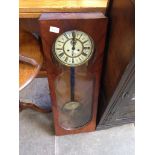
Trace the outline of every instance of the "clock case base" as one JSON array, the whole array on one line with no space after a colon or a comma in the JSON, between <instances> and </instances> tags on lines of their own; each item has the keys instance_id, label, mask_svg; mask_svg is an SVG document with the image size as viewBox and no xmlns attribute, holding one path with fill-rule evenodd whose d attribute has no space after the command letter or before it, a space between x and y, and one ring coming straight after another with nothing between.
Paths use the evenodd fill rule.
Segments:
<instances>
[{"instance_id":1,"label":"clock case base","mask_svg":"<svg viewBox=\"0 0 155 155\"><path fill-rule=\"evenodd\" d=\"M58 135L75 134L77 133L94 131L96 128L96 121L97 111L98 99L100 84L100 80L102 69L102 64L103 62L105 42L107 26L108 19L102 14L104 13L97 12L95 13L43 13L39 19L41 36L42 40L43 48L44 55L46 60L46 65L50 90L52 103L52 108L54 120L55 133ZM84 32L88 34L92 37L94 41L95 49L94 54L88 63L86 69L88 74L89 73L93 74L95 78L95 83L93 87L93 91L92 108L90 121L80 128L67 130L67 129L62 128L62 127L59 123L59 116L57 100L55 90L55 83L56 78L61 72L61 68L58 62L51 57L51 49L57 37L61 34L65 32L71 30L79 30ZM54 32L50 32L50 27L52 26L58 28L59 28L59 33Z\"/></svg>"}]
</instances>

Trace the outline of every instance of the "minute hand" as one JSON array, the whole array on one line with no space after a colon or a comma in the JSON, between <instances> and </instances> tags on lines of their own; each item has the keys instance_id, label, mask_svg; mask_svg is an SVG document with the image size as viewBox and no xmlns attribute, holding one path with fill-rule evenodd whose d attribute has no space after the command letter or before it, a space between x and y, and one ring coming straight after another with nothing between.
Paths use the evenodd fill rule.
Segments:
<instances>
[{"instance_id":1,"label":"minute hand","mask_svg":"<svg viewBox=\"0 0 155 155\"><path fill-rule=\"evenodd\" d=\"M72 50L75 50L76 39L75 38L75 32L72 32L73 40L72 38L73 44Z\"/></svg>"}]
</instances>

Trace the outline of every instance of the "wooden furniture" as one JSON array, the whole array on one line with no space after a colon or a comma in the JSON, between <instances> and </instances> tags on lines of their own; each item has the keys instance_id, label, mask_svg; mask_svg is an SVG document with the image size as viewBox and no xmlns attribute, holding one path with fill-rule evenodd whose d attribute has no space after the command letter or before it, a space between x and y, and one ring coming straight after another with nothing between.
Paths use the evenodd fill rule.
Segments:
<instances>
[{"instance_id":1,"label":"wooden furniture","mask_svg":"<svg viewBox=\"0 0 155 155\"><path fill-rule=\"evenodd\" d=\"M101 90L100 97L98 113L98 121L101 125L101 118L103 118L104 117L106 112L107 112L107 108L116 105L117 109L115 112L114 112L112 107L109 112L110 113L117 113L118 116L119 110L121 114L121 107L126 107L125 113L130 113L129 117L125 115L118 121L113 118L113 122L108 126L113 126L117 124L121 124L120 125L125 123L134 122L134 103L131 105L133 105L131 109L128 105L128 101L124 99L120 99L126 91L130 92L129 88L125 88L127 83L121 82L121 77L123 76L125 69L130 62L132 58L134 55L135 49L134 44L135 46L135 9L134 11L135 7L134 1L130 0L112 0L109 4L106 14L109 18L108 32L107 39L104 61L104 65L105 67L102 74ZM129 70L126 76L133 76L133 79L131 79L132 84L134 81L134 75L130 75L130 71ZM112 119L110 118L114 115L110 114L106 114L109 118L106 119ZM119 83L125 83L123 84L117 88ZM133 64L132 72L134 72L134 66ZM130 79L126 79L129 83L130 83ZM117 102L117 100L121 100L121 104L119 104L120 101ZM121 93L117 97L118 92ZM104 125L102 125L102 128L104 128ZM134 90L134 86L132 86L133 88ZM122 112L123 114L123 109Z\"/></svg>"},{"instance_id":2,"label":"wooden furniture","mask_svg":"<svg viewBox=\"0 0 155 155\"><path fill-rule=\"evenodd\" d=\"M30 0L24 1L26 0L20 0L19 4L19 8L20 26L25 30L29 32L34 33L41 37L40 33L41 34L38 20L43 13L49 13L60 12L58 13L66 12L70 13L75 12L85 13L92 12L102 12L102 16L105 12L108 4L108 0L92 0L94 1L86 0L56 0L58 1L52 0L37 0L39 1ZM93 121L87 127L87 129L92 130L94 130L96 125L96 121L97 99L98 90L97 89L99 86L98 80L97 82L96 87L96 92L95 98L96 102L94 108L93 106L94 111L93 112ZM47 76L46 72L43 68L41 74L39 71L39 76ZM52 58L47 58L45 54L46 60L47 61L44 61L46 66L51 63L48 61ZM102 50L103 52L105 36L104 34L103 41L103 43L100 50ZM105 21L105 26L103 23L103 30L105 34L106 22ZM95 63L101 66L102 61L97 62ZM99 79L100 72L97 77L97 79ZM49 78L51 76L48 72L48 76ZM51 71L48 66L47 68L49 73L49 69ZM91 69L95 71L95 67ZM87 32L86 27L82 29L85 29ZM54 68L55 71L52 72L56 72L56 69ZM81 22L81 26L82 28L82 24ZM44 50L46 49L44 46ZM48 53L46 52L44 51L44 53ZM50 87L51 89L51 85L50 83ZM77 130L78 132L81 130ZM87 27L89 28L88 24ZM55 104L54 107L52 108L55 108ZM94 24L94 30L95 26ZM98 26L97 24L96 27ZM49 46L48 44L47 47ZM100 71L100 66L99 69ZM51 80L50 81L52 84ZM67 132L70 133L72 132Z\"/></svg>"},{"instance_id":3,"label":"wooden furniture","mask_svg":"<svg viewBox=\"0 0 155 155\"><path fill-rule=\"evenodd\" d=\"M91 131L95 130L96 126L96 119L100 78L101 72L103 59L104 53L103 54L104 49L106 33L107 23L107 18L101 13L95 12L97 13L52 13L42 14L39 20L40 20L41 37L42 39L43 49L46 60L47 69L48 75L48 79L51 92L52 106L54 117L55 131L57 135L71 134ZM75 67L74 71L75 83L74 87L75 91L75 101L79 103L79 108L68 110L64 110L64 106L73 98L70 99L70 95L72 95L72 91L70 93L70 89L72 89L73 82L70 83L70 75L72 72L70 74L70 67L65 66L56 60L54 54L53 50L55 41L59 35L64 33L64 37L63 40L59 41L58 47L56 46L61 55L63 50L68 55L70 54L67 51L73 52L68 47L71 43L72 45L73 34L77 31L81 31L83 32L75 36L80 45L82 43L84 44L79 46L89 47L90 49L90 45L86 45L89 38L83 37L85 33L90 35L94 43L94 47L92 58L86 63ZM52 31L51 27L57 30L59 29L59 32ZM77 46L76 53L81 49ZM84 47L80 52L85 52ZM69 31L73 32L67 35L68 30ZM76 57L74 61L78 59L78 61L81 60ZM66 63L69 60L65 59ZM87 56L87 49L85 54ZM64 43L63 47L60 46ZM71 76L71 81L73 78ZM68 39L68 41L64 41ZM85 56L81 57L81 59Z\"/></svg>"},{"instance_id":4,"label":"wooden furniture","mask_svg":"<svg viewBox=\"0 0 155 155\"><path fill-rule=\"evenodd\" d=\"M20 29L19 36L19 57L20 62L19 65L19 91L20 91L28 85L37 75L42 65L43 59L43 57L41 51L40 46L36 38L31 33L21 30ZM29 108L36 110L40 112L49 112L49 111L42 109L36 105L31 103L26 103L20 102L20 111L24 109Z\"/></svg>"},{"instance_id":5,"label":"wooden furniture","mask_svg":"<svg viewBox=\"0 0 155 155\"><path fill-rule=\"evenodd\" d=\"M19 17L22 18L39 18L42 13L59 12L101 12L105 13L108 4L108 0L71 0L34 0L20 0L19 3Z\"/></svg>"},{"instance_id":6,"label":"wooden furniture","mask_svg":"<svg viewBox=\"0 0 155 155\"><path fill-rule=\"evenodd\" d=\"M127 66L115 91L111 99L98 124L97 129L99 130L108 128L112 127L129 123L134 123L135 121L135 61L134 57L133 57L130 62Z\"/></svg>"},{"instance_id":7,"label":"wooden furniture","mask_svg":"<svg viewBox=\"0 0 155 155\"><path fill-rule=\"evenodd\" d=\"M94 12L101 12L109 18L110 20L108 24L108 32L106 41L106 45L104 53L104 57L102 74L102 78L100 86L101 87L99 100L98 117L98 129L104 129L116 125L132 122L134 122L134 106L128 106L129 102L125 99L120 99L126 91L130 93L130 87L126 87L130 84L130 80L132 81L131 88L133 93L134 88L134 76L133 67L131 67L132 72L131 75L126 71L125 76L126 82L122 82L121 78L124 72L126 67L131 60L134 54L134 5L135 5L134 0L78 0L36 0L38 1L30 0L20 0L19 4L19 8L20 26L25 30L29 32L37 34L40 38L41 34L39 24L39 20L40 16L44 13L48 13L50 14L55 12L59 13L63 13L67 12L70 13L74 12L75 13L79 12L83 13ZM40 77L47 76L46 68L45 66L51 59L50 57L48 61L44 61L45 65L41 70L43 72L38 72ZM125 112L126 114L130 113L128 116L123 114ZM47 50L50 47L43 47ZM49 68L47 72L52 72ZM125 107L125 111L120 108ZM118 86L119 82L123 83ZM95 30L99 30L95 26ZM47 57L47 51L45 56ZM127 78L132 76L133 78ZM48 38L50 41L51 37Z\"/></svg>"},{"instance_id":8,"label":"wooden furniture","mask_svg":"<svg viewBox=\"0 0 155 155\"><path fill-rule=\"evenodd\" d=\"M19 90L21 90L25 87L35 78L39 71L42 65L43 61L43 57L41 53L40 46L36 38L31 33L21 30L20 29L19 36L19 56L20 60L19 73Z\"/></svg>"},{"instance_id":9,"label":"wooden furniture","mask_svg":"<svg viewBox=\"0 0 155 155\"><path fill-rule=\"evenodd\" d=\"M116 1L118 0L112 0L110 5L109 6L109 10L107 11L107 15L110 19L109 26L109 32L107 40L107 48L106 55L105 59L106 59L105 65L106 65L104 72L104 77L103 81L104 85L105 95L106 100L109 101L113 94L126 67L132 58L133 54L134 56L135 49L135 10L133 1L129 0L122 0ZM115 78L110 78L113 77Z\"/></svg>"}]
</instances>

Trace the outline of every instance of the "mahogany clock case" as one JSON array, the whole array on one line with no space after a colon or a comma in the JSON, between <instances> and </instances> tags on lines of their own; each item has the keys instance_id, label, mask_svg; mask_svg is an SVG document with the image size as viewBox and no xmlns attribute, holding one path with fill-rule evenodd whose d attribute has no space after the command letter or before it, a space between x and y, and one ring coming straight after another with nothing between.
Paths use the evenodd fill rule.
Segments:
<instances>
[{"instance_id":1,"label":"mahogany clock case","mask_svg":"<svg viewBox=\"0 0 155 155\"><path fill-rule=\"evenodd\" d=\"M96 119L100 81L103 60L104 54L104 50L106 34L107 26L108 19L101 13L98 12L94 13L46 13L42 14L39 20L41 36L42 40L44 56L45 56L46 64L47 71L52 103L52 107L54 118L55 133L58 135L73 134L83 132L94 131L96 127ZM58 36L62 34L67 31L71 31L72 30L77 30L82 31L89 35L93 39L94 43L94 52L92 57L87 63L75 68L75 97L82 105L84 109L77 111L73 118L69 113L64 114L61 110L65 103L69 101L70 91L70 81L69 83L70 75L70 68L63 65L55 59L52 53L52 48L54 43ZM59 33L50 32L50 26L54 27L59 28Z\"/></svg>"}]
</instances>

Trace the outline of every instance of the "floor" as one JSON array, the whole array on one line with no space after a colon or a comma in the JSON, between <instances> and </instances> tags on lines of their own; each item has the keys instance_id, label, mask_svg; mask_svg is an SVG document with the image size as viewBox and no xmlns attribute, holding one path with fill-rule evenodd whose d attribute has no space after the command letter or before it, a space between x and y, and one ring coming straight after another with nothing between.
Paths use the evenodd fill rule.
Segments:
<instances>
[{"instance_id":1,"label":"floor","mask_svg":"<svg viewBox=\"0 0 155 155\"><path fill-rule=\"evenodd\" d=\"M73 135L61 136L54 136L54 128L52 120L52 113L46 114L39 113L31 110L25 110L19 113L19 139L20 143L19 150L20 155L134 155L134 125L130 124L105 130L103 130L87 133ZM25 89L20 94L20 99L23 101L31 102L31 101L35 102L41 106L45 108L50 108L51 104L49 95L48 84L47 79L36 79ZM37 90L39 86L39 95Z\"/></svg>"}]
</instances>

